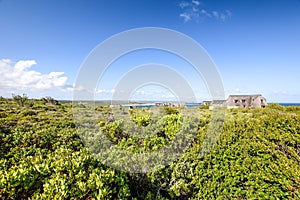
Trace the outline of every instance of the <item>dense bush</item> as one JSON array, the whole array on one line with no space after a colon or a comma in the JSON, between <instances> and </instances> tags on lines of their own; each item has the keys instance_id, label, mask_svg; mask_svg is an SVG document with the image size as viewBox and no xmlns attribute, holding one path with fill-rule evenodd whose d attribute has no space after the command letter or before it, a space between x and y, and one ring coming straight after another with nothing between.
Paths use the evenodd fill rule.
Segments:
<instances>
[{"instance_id":1,"label":"dense bush","mask_svg":"<svg viewBox=\"0 0 300 200\"><path fill-rule=\"evenodd\" d=\"M80 139L75 130L75 127L71 117L65 114L57 115L59 113L48 113L44 111L38 114L29 108L20 112L11 112L14 108L11 101L7 103L11 106L1 104L2 109L6 108L7 113L12 113L6 116L3 114L0 122L0 199L26 199L29 197L35 199L68 199L72 198L76 199L80 198L85 199L104 199L108 198L115 199L123 199L130 196L128 183L128 179L124 173L109 168L100 163L95 157L85 150Z\"/></svg>"},{"instance_id":2,"label":"dense bush","mask_svg":"<svg viewBox=\"0 0 300 200\"><path fill-rule=\"evenodd\" d=\"M223 130L214 147L208 155L203 157L199 155L209 128L213 111L196 108L187 112L192 114L193 118L186 118L182 115L183 109L164 108L167 115L155 118L151 114L152 110L133 109L127 113L123 110L124 119L109 120L113 113L108 106L99 106L94 109L95 113L82 112L82 123L78 125L73 119L71 104L62 104L49 97L41 100L26 100L24 104L15 103L16 99L9 99L1 98L0 109L0 199L7 199L184 199L300 199L300 128L299 107L283 107L274 103L263 109L237 109L227 110L225 120L221 118L216 118L217 122L224 122ZM112 143L129 152L139 153L158 150L171 143L175 138L179 141L174 144L176 148L186 144L183 136L193 139L184 150L179 158L167 166L143 173L123 172L106 166L92 155L83 144L97 144L97 138L100 133L105 135ZM85 128L91 128L100 132L86 133L86 137L91 139L85 141L77 131ZM82 106L73 106L74 110L83 110L91 106L86 104ZM132 133L139 134L150 134L143 137L138 137ZM89 117L94 116L96 120L88 121ZM115 159L116 164L122 161ZM141 133L141 127L146 131ZM31 107L25 105L32 103ZM190 134L195 131L195 135Z\"/></svg>"}]
</instances>

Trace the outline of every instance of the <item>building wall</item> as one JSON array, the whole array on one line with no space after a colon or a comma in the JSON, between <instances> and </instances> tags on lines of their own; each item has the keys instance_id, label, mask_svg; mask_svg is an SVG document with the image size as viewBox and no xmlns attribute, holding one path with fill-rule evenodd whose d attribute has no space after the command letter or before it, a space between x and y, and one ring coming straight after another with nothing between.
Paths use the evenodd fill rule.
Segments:
<instances>
[{"instance_id":1,"label":"building wall","mask_svg":"<svg viewBox=\"0 0 300 200\"><path fill-rule=\"evenodd\" d=\"M246 96L229 96L229 97L226 102L226 106L229 108L243 108L243 107L247 108L251 107L253 108L257 108L264 107L266 104L267 106L266 100L263 96L259 95L255 95L251 96L252 95L248 95Z\"/></svg>"},{"instance_id":2,"label":"building wall","mask_svg":"<svg viewBox=\"0 0 300 200\"><path fill-rule=\"evenodd\" d=\"M266 100L264 97L260 96L258 97L255 99L254 99L252 108L253 107L259 107L257 108L265 107L267 105Z\"/></svg>"}]
</instances>

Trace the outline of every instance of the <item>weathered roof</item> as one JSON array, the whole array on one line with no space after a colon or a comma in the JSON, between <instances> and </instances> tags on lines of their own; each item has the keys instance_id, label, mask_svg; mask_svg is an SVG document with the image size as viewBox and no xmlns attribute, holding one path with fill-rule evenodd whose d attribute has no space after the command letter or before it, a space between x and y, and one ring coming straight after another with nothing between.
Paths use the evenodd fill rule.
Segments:
<instances>
[{"instance_id":1,"label":"weathered roof","mask_svg":"<svg viewBox=\"0 0 300 200\"><path fill-rule=\"evenodd\" d=\"M226 100L214 100L213 99L212 104L221 104L226 102Z\"/></svg>"},{"instance_id":2,"label":"weathered roof","mask_svg":"<svg viewBox=\"0 0 300 200\"><path fill-rule=\"evenodd\" d=\"M254 97L263 96L260 94L255 94L253 95L231 95L228 97L240 97L238 98L243 97Z\"/></svg>"}]
</instances>

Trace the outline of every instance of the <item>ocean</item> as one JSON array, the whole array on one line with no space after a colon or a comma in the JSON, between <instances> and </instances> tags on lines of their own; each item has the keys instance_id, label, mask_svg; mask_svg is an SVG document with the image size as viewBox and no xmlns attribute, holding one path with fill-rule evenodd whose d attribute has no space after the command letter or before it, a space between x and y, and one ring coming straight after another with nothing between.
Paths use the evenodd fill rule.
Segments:
<instances>
[{"instance_id":1,"label":"ocean","mask_svg":"<svg viewBox=\"0 0 300 200\"><path fill-rule=\"evenodd\" d=\"M155 104L150 103L148 104L133 104L122 105L123 108L129 108L131 106L138 108L151 108L155 107ZM300 103L278 103L279 105L284 106L300 106ZM186 103L186 105L185 103L186 107L196 107L201 105L201 103Z\"/></svg>"},{"instance_id":2,"label":"ocean","mask_svg":"<svg viewBox=\"0 0 300 200\"><path fill-rule=\"evenodd\" d=\"M155 104L153 103L149 103L147 104L126 104L121 106L124 108L130 108L130 106L137 108L151 108L155 107ZM185 106L188 107L196 107L201 105L201 103L186 103Z\"/></svg>"},{"instance_id":3,"label":"ocean","mask_svg":"<svg viewBox=\"0 0 300 200\"><path fill-rule=\"evenodd\" d=\"M279 105L284 106L300 106L300 103L279 103Z\"/></svg>"}]
</instances>

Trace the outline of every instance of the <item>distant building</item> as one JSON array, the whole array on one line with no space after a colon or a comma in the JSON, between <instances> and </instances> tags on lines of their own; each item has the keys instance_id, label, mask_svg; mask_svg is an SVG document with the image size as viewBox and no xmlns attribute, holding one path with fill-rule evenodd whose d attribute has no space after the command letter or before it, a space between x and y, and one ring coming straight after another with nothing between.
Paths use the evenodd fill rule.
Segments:
<instances>
[{"instance_id":1,"label":"distant building","mask_svg":"<svg viewBox=\"0 0 300 200\"><path fill-rule=\"evenodd\" d=\"M215 107L222 107L226 106L226 100L213 100L211 104L212 105Z\"/></svg>"},{"instance_id":2,"label":"distant building","mask_svg":"<svg viewBox=\"0 0 300 200\"><path fill-rule=\"evenodd\" d=\"M240 107L249 108L261 108L266 106L267 105L266 98L265 98L260 94L256 94L258 95L230 95L228 98L226 102L226 106L229 108L242 108Z\"/></svg>"},{"instance_id":3,"label":"distant building","mask_svg":"<svg viewBox=\"0 0 300 200\"><path fill-rule=\"evenodd\" d=\"M265 98L260 94L256 94L254 95L230 95L227 100L219 100L207 101L203 101L202 105L209 105L210 107L210 109L212 109L216 107L238 108L261 108L266 106L267 105L266 98Z\"/></svg>"},{"instance_id":4,"label":"distant building","mask_svg":"<svg viewBox=\"0 0 300 200\"><path fill-rule=\"evenodd\" d=\"M215 100L211 101L203 101L203 103L201 104L205 105L209 105L209 109L213 109L217 107L225 107L226 105L226 100Z\"/></svg>"},{"instance_id":5,"label":"distant building","mask_svg":"<svg viewBox=\"0 0 300 200\"><path fill-rule=\"evenodd\" d=\"M165 106L174 107L183 107L186 105L184 103L176 102L156 102L155 105L155 107L161 107Z\"/></svg>"}]
</instances>

